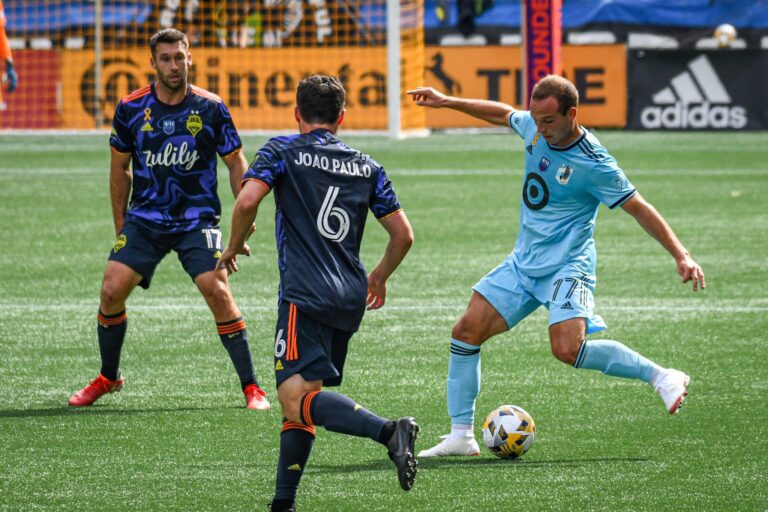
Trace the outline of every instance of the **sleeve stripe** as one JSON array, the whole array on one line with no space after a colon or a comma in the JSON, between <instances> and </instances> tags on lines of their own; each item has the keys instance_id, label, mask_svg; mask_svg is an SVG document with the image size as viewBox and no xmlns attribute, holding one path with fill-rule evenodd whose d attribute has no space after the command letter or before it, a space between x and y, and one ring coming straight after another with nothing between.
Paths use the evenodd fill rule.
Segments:
<instances>
[{"instance_id":1,"label":"sleeve stripe","mask_svg":"<svg viewBox=\"0 0 768 512\"><path fill-rule=\"evenodd\" d=\"M242 150L242 145L240 145L240 146L228 153L219 155L223 158L226 158L239 152Z\"/></svg>"},{"instance_id":2,"label":"sleeve stripe","mask_svg":"<svg viewBox=\"0 0 768 512\"><path fill-rule=\"evenodd\" d=\"M403 208L398 208L398 209L387 214L381 217L378 217L377 220L381 221L399 212L403 211Z\"/></svg>"},{"instance_id":3,"label":"sleeve stripe","mask_svg":"<svg viewBox=\"0 0 768 512\"><path fill-rule=\"evenodd\" d=\"M257 178L246 178L241 181L241 187L245 185L247 181L253 181L261 185L267 189L267 191L271 191L271 188L268 184L261 180Z\"/></svg>"},{"instance_id":4,"label":"sleeve stripe","mask_svg":"<svg viewBox=\"0 0 768 512\"><path fill-rule=\"evenodd\" d=\"M125 155L127 155L132 154L132 151L121 151L116 148L114 147L116 146L110 146L113 151L120 154Z\"/></svg>"},{"instance_id":5,"label":"sleeve stripe","mask_svg":"<svg viewBox=\"0 0 768 512\"><path fill-rule=\"evenodd\" d=\"M628 193L616 202L610 206L609 207L610 209L614 209L615 207L620 205L622 204L632 197L637 191L635 188Z\"/></svg>"}]
</instances>

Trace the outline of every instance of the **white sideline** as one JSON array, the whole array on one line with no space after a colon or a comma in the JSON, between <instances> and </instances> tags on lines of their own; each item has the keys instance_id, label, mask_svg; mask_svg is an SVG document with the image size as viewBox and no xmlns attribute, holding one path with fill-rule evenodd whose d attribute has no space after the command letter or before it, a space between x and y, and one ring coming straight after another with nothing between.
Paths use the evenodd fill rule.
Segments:
<instances>
[{"instance_id":1,"label":"white sideline","mask_svg":"<svg viewBox=\"0 0 768 512\"><path fill-rule=\"evenodd\" d=\"M608 305L596 307L596 312L606 311L643 312L688 312L711 313L761 313L768 312L768 305L750 305L742 306L720 305L670 306L635 306ZM48 311L55 310L76 311L93 309L97 307L97 302L58 304L45 304L37 303L29 304L0 302L0 311ZM156 303L158 304L147 304L129 305L128 309L138 311L177 311L181 310L208 311L208 307L203 304ZM465 303L450 305L403 305L385 306L380 312L417 311L422 312L460 310L466 307ZM276 311L276 305L252 305L240 302L240 309L254 311Z\"/></svg>"}]
</instances>

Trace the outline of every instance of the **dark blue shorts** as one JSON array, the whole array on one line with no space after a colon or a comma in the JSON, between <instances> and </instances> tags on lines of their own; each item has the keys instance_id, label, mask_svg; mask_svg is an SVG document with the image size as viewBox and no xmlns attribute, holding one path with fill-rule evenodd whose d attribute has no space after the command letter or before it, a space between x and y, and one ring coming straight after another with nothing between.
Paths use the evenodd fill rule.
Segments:
<instances>
[{"instance_id":1,"label":"dark blue shorts","mask_svg":"<svg viewBox=\"0 0 768 512\"><path fill-rule=\"evenodd\" d=\"M222 235L218 227L207 228L178 233L164 233L147 228L137 221L127 218L121 232L112 248L108 260L117 261L126 265L142 276L141 287L147 289L150 285L155 268L172 249L176 252L183 267L193 280L199 275L215 269L221 254Z\"/></svg>"},{"instance_id":2,"label":"dark blue shorts","mask_svg":"<svg viewBox=\"0 0 768 512\"><path fill-rule=\"evenodd\" d=\"M337 329L318 321L302 312L293 304L283 300L279 306L275 342L275 373L277 386L293 375L298 373L307 381L323 380L323 386L337 386L341 384L349 340L354 333Z\"/></svg>"}]
</instances>

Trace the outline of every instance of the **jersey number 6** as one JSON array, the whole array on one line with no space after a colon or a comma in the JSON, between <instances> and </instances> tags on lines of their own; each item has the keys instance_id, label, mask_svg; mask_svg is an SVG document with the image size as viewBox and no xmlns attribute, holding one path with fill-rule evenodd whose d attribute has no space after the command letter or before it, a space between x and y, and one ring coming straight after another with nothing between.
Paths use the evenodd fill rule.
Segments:
<instances>
[{"instance_id":1,"label":"jersey number 6","mask_svg":"<svg viewBox=\"0 0 768 512\"><path fill-rule=\"evenodd\" d=\"M340 207L333 206L340 189L340 187L330 186L327 192L317 218L317 227L321 235L335 242L342 242L349 232L350 224L349 214ZM334 217L338 223L338 227L335 231L331 226L329 221L331 217Z\"/></svg>"}]
</instances>

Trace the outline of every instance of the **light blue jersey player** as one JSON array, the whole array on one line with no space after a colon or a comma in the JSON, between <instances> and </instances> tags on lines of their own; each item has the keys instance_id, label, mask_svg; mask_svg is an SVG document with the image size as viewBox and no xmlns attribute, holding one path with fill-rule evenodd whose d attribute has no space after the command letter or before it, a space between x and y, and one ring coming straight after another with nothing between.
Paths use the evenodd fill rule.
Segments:
<instances>
[{"instance_id":1,"label":"light blue jersey player","mask_svg":"<svg viewBox=\"0 0 768 512\"><path fill-rule=\"evenodd\" d=\"M692 281L694 291L705 286L704 273L654 207L644 200L597 138L577 122L578 91L566 78L550 75L535 85L531 98L530 111L518 111L503 103L446 96L429 87L409 91L417 105L457 110L494 124L511 126L523 140L525 147L525 164L518 236L512 253L476 284L466 312L452 328L447 389L448 412L452 419L452 430L438 445L419 453L419 457L480 454L473 432L475 400L480 388L480 347L489 338L510 329L542 305L549 310L549 332L552 351L556 358L576 368L593 369L617 377L640 379L650 384L660 395L669 413L675 414L681 407L690 377L681 371L661 367L618 341L607 339L586 339L587 335L606 329L605 323L594 311L594 298L596 257L593 233L600 203L612 208L620 207L628 213L675 258L678 272L685 282Z\"/></svg>"}]
</instances>

